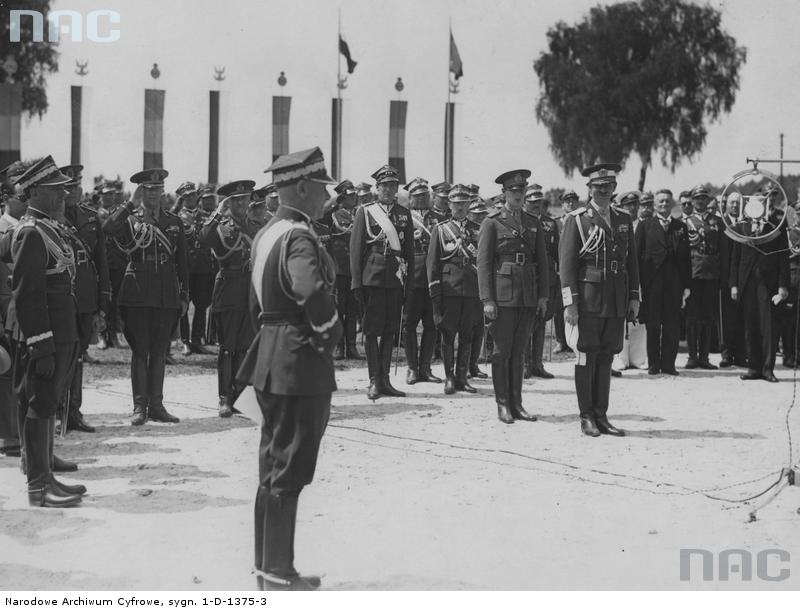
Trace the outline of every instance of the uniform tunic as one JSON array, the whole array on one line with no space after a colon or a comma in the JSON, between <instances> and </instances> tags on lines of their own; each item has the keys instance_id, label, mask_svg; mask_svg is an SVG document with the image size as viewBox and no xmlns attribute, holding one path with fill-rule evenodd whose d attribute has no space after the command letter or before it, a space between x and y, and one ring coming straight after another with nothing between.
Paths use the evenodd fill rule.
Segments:
<instances>
[{"instance_id":1,"label":"uniform tunic","mask_svg":"<svg viewBox=\"0 0 800 611\"><path fill-rule=\"evenodd\" d=\"M711 212L707 212L703 215L695 213L687 217L686 224L691 252L692 278L691 283L691 295L687 301L686 312L687 319L710 325L717 319L719 306L718 295L720 283L720 253L724 227L722 220Z\"/></svg>"}]
</instances>

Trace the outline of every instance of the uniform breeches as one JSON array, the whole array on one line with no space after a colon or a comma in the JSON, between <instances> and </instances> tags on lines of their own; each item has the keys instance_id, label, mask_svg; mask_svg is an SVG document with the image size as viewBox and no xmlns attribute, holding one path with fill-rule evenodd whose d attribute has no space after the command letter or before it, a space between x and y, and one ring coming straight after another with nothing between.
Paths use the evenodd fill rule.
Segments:
<instances>
[{"instance_id":1,"label":"uniform breeches","mask_svg":"<svg viewBox=\"0 0 800 611\"><path fill-rule=\"evenodd\" d=\"M351 288L351 276L337 275L336 280L335 289L337 310L339 317L343 324L344 330L343 337L348 344L355 344L357 324L357 319L360 314L360 306Z\"/></svg>"},{"instance_id":2,"label":"uniform breeches","mask_svg":"<svg viewBox=\"0 0 800 611\"><path fill-rule=\"evenodd\" d=\"M715 279L711 280L707 279L700 279L692 278L690 285L691 293L689 298L687 299L686 310L687 323L695 321L701 324L710 326L714 324L718 316L719 304L719 281Z\"/></svg>"},{"instance_id":3,"label":"uniform breeches","mask_svg":"<svg viewBox=\"0 0 800 611\"><path fill-rule=\"evenodd\" d=\"M135 409L163 407L163 385L167 355L171 336L179 316L179 310L149 307L124 307L123 318L125 324L124 335L132 351L131 372L132 387Z\"/></svg>"},{"instance_id":4,"label":"uniform breeches","mask_svg":"<svg viewBox=\"0 0 800 611\"><path fill-rule=\"evenodd\" d=\"M500 403L508 401L512 407L521 407L521 393L523 374L525 346L530 336L535 314L535 308L510 308L498 307L496 319L490 322L488 327L493 340L492 363L492 377L496 400Z\"/></svg>"},{"instance_id":5,"label":"uniform breeches","mask_svg":"<svg viewBox=\"0 0 800 611\"><path fill-rule=\"evenodd\" d=\"M427 288L418 288L414 290L412 298L408 302L408 308L406 313L405 332L405 350L409 369L420 369L426 372L430 367L434 349L436 332L433 317L433 306ZM417 337L417 327L421 321L423 329L418 352Z\"/></svg>"},{"instance_id":6,"label":"uniform breeches","mask_svg":"<svg viewBox=\"0 0 800 611\"><path fill-rule=\"evenodd\" d=\"M604 318L579 315L578 328L579 333L577 347L580 352L602 352L610 354L617 354L623 347L625 318Z\"/></svg>"},{"instance_id":7,"label":"uniform breeches","mask_svg":"<svg viewBox=\"0 0 800 611\"><path fill-rule=\"evenodd\" d=\"M15 352L14 372L15 388L19 402L19 409L23 411L27 418L47 420L55 416L58 406L62 404L73 372L78 353L78 342L56 343L54 355L55 367L53 375L47 380L36 373L36 360L32 359L24 346L20 346Z\"/></svg>"},{"instance_id":8,"label":"uniform breeches","mask_svg":"<svg viewBox=\"0 0 800 611\"><path fill-rule=\"evenodd\" d=\"M369 337L390 336L399 332L401 311L403 303L403 290L398 288L362 287L365 299L362 328L364 335Z\"/></svg>"}]
</instances>

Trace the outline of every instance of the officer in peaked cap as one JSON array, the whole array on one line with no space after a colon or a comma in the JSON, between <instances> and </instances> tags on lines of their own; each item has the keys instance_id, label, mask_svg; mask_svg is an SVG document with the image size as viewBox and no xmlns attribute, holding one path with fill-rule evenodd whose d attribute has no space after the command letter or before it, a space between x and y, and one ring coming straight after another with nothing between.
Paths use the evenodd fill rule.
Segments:
<instances>
[{"instance_id":1,"label":"officer in peaked cap","mask_svg":"<svg viewBox=\"0 0 800 611\"><path fill-rule=\"evenodd\" d=\"M475 326L472 335L472 343L470 351L469 372L469 377L476 379L485 379L489 376L481 370L478 364L484 344L485 327L482 312L475 322ZM480 196L472 200L469 206L467 217L470 221L480 227L487 215L489 211L484 200Z\"/></svg>"},{"instance_id":2,"label":"officer in peaked cap","mask_svg":"<svg viewBox=\"0 0 800 611\"><path fill-rule=\"evenodd\" d=\"M255 566L259 588L270 590L311 590L320 587L320 577L299 575L294 566L294 537L299 493L313 480L320 443L329 418L332 391L336 389L332 352L343 332L332 294L335 273L333 261L320 245L312 228L312 220L320 216L327 197L326 185L335 182L328 177L322 153L318 147L281 157L269 168L279 192L281 204L274 217L254 239L252 257L252 315L262 323L239 372L239 379L254 386L263 417L259 462L259 483L255 507Z\"/></svg>"},{"instance_id":3,"label":"officer in peaked cap","mask_svg":"<svg viewBox=\"0 0 800 611\"><path fill-rule=\"evenodd\" d=\"M554 310L560 306L560 292L558 272L559 229L556 223L547 212L547 205L541 185L535 184L529 186L526 191L524 208L526 212L536 217L539 221L543 233L548 257L548 276L550 280L548 295L548 307L544 317L537 316L534 321L530 339L526 344L524 378L538 377L546 379L553 379L554 375L544 369L543 358L545 331L546 323L553 318Z\"/></svg>"},{"instance_id":4,"label":"officer in peaked cap","mask_svg":"<svg viewBox=\"0 0 800 611\"><path fill-rule=\"evenodd\" d=\"M479 298L476 260L479 225L466 218L473 194L463 185L455 185L451 190L449 196L452 217L435 225L432 230L426 264L434 319L442 335L442 355L446 377L444 390L446 395L461 391L472 393L478 392L468 382L471 348L478 321L482 321L482 310ZM457 357L454 352L456 335L459 344Z\"/></svg>"},{"instance_id":5,"label":"officer in peaked cap","mask_svg":"<svg viewBox=\"0 0 800 611\"><path fill-rule=\"evenodd\" d=\"M367 183L363 182L356 185L357 207L367 204L372 202L373 196L372 187Z\"/></svg>"},{"instance_id":6,"label":"officer in peaked cap","mask_svg":"<svg viewBox=\"0 0 800 611\"><path fill-rule=\"evenodd\" d=\"M431 366L436 338L436 326L434 322L434 311L428 287L428 281L426 273L426 263L433 227L445 218L431 210L430 191L427 180L417 177L403 187L409 193L411 214L414 227L414 251L415 257L414 268L415 272L413 293L409 294L405 305L406 322L405 327L405 350L408 367L406 382L411 385L420 382L440 383L443 381L432 373ZM417 340L417 327L421 321L423 329L419 344Z\"/></svg>"},{"instance_id":7,"label":"officer in peaked cap","mask_svg":"<svg viewBox=\"0 0 800 611\"><path fill-rule=\"evenodd\" d=\"M99 183L100 203L97 213L102 225L106 243L106 255L108 263L110 285L111 289L111 303L106 321L106 330L100 333L98 348L102 350L119 346L118 334L122 326L118 300L119 300L120 288L128 260L127 255L121 250L117 241L110 235L105 225L112 214L122 208L120 197L120 191L115 180L103 180Z\"/></svg>"},{"instance_id":8,"label":"officer in peaked cap","mask_svg":"<svg viewBox=\"0 0 800 611\"><path fill-rule=\"evenodd\" d=\"M589 436L604 434L621 436L626 433L610 424L607 417L613 356L622 349L625 319L634 320L639 313L639 277L631 217L627 214L612 208L610 204L617 182L616 177L621 168L618 164L598 164L584 169L581 174L587 178L591 196L588 203L567 215L560 245L560 276L568 339L578 337L573 346L579 359L575 367L575 383L583 433Z\"/></svg>"},{"instance_id":9,"label":"officer in peaked cap","mask_svg":"<svg viewBox=\"0 0 800 611\"><path fill-rule=\"evenodd\" d=\"M653 217L654 212L654 205L655 197L652 192L645 192L640 196L639 219L642 220Z\"/></svg>"},{"instance_id":10,"label":"officer in peaked cap","mask_svg":"<svg viewBox=\"0 0 800 611\"><path fill-rule=\"evenodd\" d=\"M175 215L162 209L161 202L167 170L156 168L135 173L129 179L140 191L141 201L138 206L132 201L114 211L105 222L104 229L118 244L129 260L119 291L119 304L124 320L124 335L132 351L131 376L134 410L131 425L143 425L148 419L159 422L176 423L179 419L168 413L163 404L163 387L167 354L170 346L170 340L180 318L188 310L188 257L183 222Z\"/></svg>"},{"instance_id":11,"label":"officer in peaked cap","mask_svg":"<svg viewBox=\"0 0 800 611\"><path fill-rule=\"evenodd\" d=\"M68 193L65 199L65 217L71 243L75 252L76 269L75 288L79 319L79 354L68 391L68 415L65 425L67 430L75 430L83 432L95 432L94 428L86 422L81 412L84 357L92 337L96 316L104 318L109 314L111 303L111 290L105 237L97 211L80 203L82 196L81 182L83 165L71 165L60 168L61 172L71 178L65 187Z\"/></svg>"},{"instance_id":12,"label":"officer in peaked cap","mask_svg":"<svg viewBox=\"0 0 800 611\"><path fill-rule=\"evenodd\" d=\"M270 183L264 187L265 191L265 198L267 209L270 214L274 215L278 208L279 204L279 195L277 187L274 183Z\"/></svg>"},{"instance_id":13,"label":"officer in peaked cap","mask_svg":"<svg viewBox=\"0 0 800 611\"><path fill-rule=\"evenodd\" d=\"M399 182L398 170L385 164L372 175L376 182L377 201L359 208L354 222L350 245L350 257L353 287L364 311L362 322L370 381L367 397L375 401L380 395L395 396L406 396L391 385L389 374L395 335L400 332L403 300L413 295L415 274L414 228L411 212L398 204L396 198Z\"/></svg>"},{"instance_id":14,"label":"officer in peaked cap","mask_svg":"<svg viewBox=\"0 0 800 611\"><path fill-rule=\"evenodd\" d=\"M441 220L444 220L449 217L450 213L449 202L448 198L451 187L450 183L446 181L439 182L431 187L432 197L432 209Z\"/></svg>"},{"instance_id":15,"label":"officer in peaked cap","mask_svg":"<svg viewBox=\"0 0 800 611\"><path fill-rule=\"evenodd\" d=\"M15 180L29 203L26 214L21 218L12 236L11 253L14 264L11 280L14 308L9 311L8 327L16 344L14 370L20 412L24 415L21 428L29 505L36 507L73 507L79 504L87 489L81 485L70 486L55 479L53 473L56 467L52 451L56 411L67 391L79 350L78 311L73 289L76 272L74 252L67 240L67 228L55 219L62 214L66 186L72 179L59 171L50 155L30 165Z\"/></svg>"},{"instance_id":16,"label":"officer in peaked cap","mask_svg":"<svg viewBox=\"0 0 800 611\"><path fill-rule=\"evenodd\" d=\"M523 360L525 344L530 334L535 314L545 315L549 282L546 247L541 225L537 219L523 211L524 196L530 171L522 169L502 173L494 181L502 186L505 199L505 205L490 212L481 226L479 237L477 266L480 298L483 304L483 312L494 342L492 357L492 375L499 420L510 425L515 419L535 421L536 417L528 413L522 405Z\"/></svg>"},{"instance_id":17,"label":"officer in peaked cap","mask_svg":"<svg viewBox=\"0 0 800 611\"><path fill-rule=\"evenodd\" d=\"M235 376L247 350L253 341L255 333L248 310L248 302L250 287L252 241L262 226L248 218L247 213L255 183L251 180L237 180L217 188L220 201L214 214L207 219L199 233L199 242L204 246L211 249L219 265L211 300L211 314L215 318L219 351L217 363L218 377L219 417L228 418L235 412L234 404L244 388L235 381Z\"/></svg>"},{"instance_id":18,"label":"officer in peaked cap","mask_svg":"<svg viewBox=\"0 0 800 611\"><path fill-rule=\"evenodd\" d=\"M328 243L328 249L336 264L336 279L335 290L338 314L344 326L344 333L334 355L336 359L362 359L356 344L357 325L360 309L352 288L352 277L350 265L350 242L358 197L358 190L350 180L343 180L333 189L336 193L333 204L322 219L329 229L330 239Z\"/></svg>"}]
</instances>

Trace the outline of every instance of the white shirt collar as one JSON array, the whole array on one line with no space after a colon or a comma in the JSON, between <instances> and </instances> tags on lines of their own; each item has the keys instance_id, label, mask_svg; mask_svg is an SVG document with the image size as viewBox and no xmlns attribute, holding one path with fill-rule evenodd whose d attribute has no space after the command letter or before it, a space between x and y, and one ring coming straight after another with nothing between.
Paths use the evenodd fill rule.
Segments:
<instances>
[{"instance_id":1,"label":"white shirt collar","mask_svg":"<svg viewBox=\"0 0 800 611\"><path fill-rule=\"evenodd\" d=\"M4 219L9 225L9 226L13 227L19 224L19 220L15 218L8 213L6 212L0 218Z\"/></svg>"}]
</instances>

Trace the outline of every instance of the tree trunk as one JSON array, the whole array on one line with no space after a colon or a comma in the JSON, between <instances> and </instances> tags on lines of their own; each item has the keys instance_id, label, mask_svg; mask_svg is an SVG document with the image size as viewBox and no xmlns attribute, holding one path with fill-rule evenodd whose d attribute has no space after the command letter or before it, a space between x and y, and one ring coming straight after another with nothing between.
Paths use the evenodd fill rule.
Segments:
<instances>
[{"instance_id":1,"label":"tree trunk","mask_svg":"<svg viewBox=\"0 0 800 611\"><path fill-rule=\"evenodd\" d=\"M650 163L649 157L648 159L642 159L642 164L641 168L640 173L638 188L640 192L644 193L644 188L646 179L647 169Z\"/></svg>"}]
</instances>

